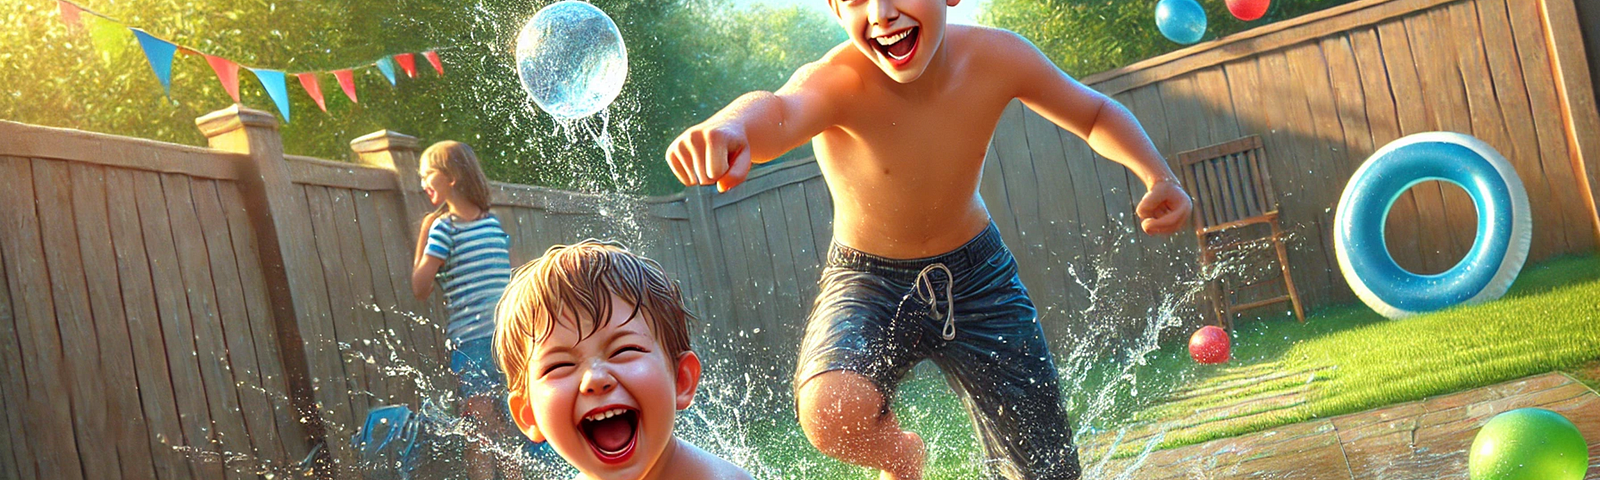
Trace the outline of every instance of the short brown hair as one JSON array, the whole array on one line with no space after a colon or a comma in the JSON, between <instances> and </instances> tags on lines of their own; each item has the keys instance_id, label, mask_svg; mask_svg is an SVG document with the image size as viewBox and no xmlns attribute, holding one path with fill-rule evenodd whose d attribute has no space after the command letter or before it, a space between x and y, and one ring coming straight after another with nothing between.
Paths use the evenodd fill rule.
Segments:
<instances>
[{"instance_id":1,"label":"short brown hair","mask_svg":"<svg viewBox=\"0 0 1600 480\"><path fill-rule=\"evenodd\" d=\"M683 352L690 350L688 323L693 317L684 306L680 290L655 261L635 254L620 244L589 239L572 245L556 245L547 250L543 256L520 267L515 271L497 307L494 346L498 363L507 376L507 387L514 391L527 385L530 342L542 341L549 336L562 312L587 313L594 322L586 333L581 322L575 326L581 341L608 323L611 313L612 294L635 307L628 321L643 315L669 359L675 359Z\"/></svg>"},{"instance_id":2,"label":"short brown hair","mask_svg":"<svg viewBox=\"0 0 1600 480\"><path fill-rule=\"evenodd\" d=\"M466 143L450 140L436 142L421 153L421 165L428 166L445 174L455 181L454 188L468 201L483 210L488 210L490 206L489 182L473 150ZM448 204L441 203L438 211L442 213L448 211Z\"/></svg>"}]
</instances>

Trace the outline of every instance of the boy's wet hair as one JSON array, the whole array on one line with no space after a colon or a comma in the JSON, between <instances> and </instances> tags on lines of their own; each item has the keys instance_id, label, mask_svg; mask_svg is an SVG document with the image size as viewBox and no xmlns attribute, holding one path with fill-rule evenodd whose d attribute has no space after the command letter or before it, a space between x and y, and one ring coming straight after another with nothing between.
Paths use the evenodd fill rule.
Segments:
<instances>
[{"instance_id":1,"label":"boy's wet hair","mask_svg":"<svg viewBox=\"0 0 1600 480\"><path fill-rule=\"evenodd\" d=\"M485 175L473 150L466 143L450 140L436 142L422 152L420 160L421 165L428 166L445 174L455 181L454 188L468 201L484 211L490 208L490 197L489 182ZM442 213L448 211L449 206L441 201L438 212Z\"/></svg>"},{"instance_id":2,"label":"boy's wet hair","mask_svg":"<svg viewBox=\"0 0 1600 480\"><path fill-rule=\"evenodd\" d=\"M635 307L627 321L644 316L670 362L690 348L688 322L693 317L684 306L679 286L668 277L657 262L633 253L619 243L588 239L576 244L553 246L541 257L515 270L497 307L494 346L501 369L507 374L507 387L513 391L527 387L531 344L547 339L559 318L575 318L581 312L594 320L586 331L582 321L575 325L580 342L607 324L611 316L611 294Z\"/></svg>"}]
</instances>

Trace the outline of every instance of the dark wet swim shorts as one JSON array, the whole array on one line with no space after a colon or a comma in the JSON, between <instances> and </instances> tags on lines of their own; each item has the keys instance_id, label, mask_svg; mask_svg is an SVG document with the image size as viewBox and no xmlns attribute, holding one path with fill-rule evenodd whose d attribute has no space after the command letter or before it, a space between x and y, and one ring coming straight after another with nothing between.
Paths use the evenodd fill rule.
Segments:
<instances>
[{"instance_id":1,"label":"dark wet swim shorts","mask_svg":"<svg viewBox=\"0 0 1600 480\"><path fill-rule=\"evenodd\" d=\"M905 260L882 258L833 242L800 352L795 381L796 389L818 374L838 370L856 372L873 380L887 399L892 399L897 385L920 360L932 360L944 373L975 422L991 475L1022 479L1077 479L1081 469L1060 397L1059 379L1033 305L1017 274L1016 261L1004 245L994 224L958 249L935 257Z\"/></svg>"}]
</instances>

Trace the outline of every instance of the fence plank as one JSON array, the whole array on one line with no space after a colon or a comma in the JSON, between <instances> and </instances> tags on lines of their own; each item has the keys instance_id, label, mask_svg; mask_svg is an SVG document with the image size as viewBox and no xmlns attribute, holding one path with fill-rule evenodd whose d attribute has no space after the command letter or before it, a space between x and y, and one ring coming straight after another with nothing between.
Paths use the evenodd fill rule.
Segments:
<instances>
[{"instance_id":1,"label":"fence plank","mask_svg":"<svg viewBox=\"0 0 1600 480\"><path fill-rule=\"evenodd\" d=\"M1513 36L1511 40L1519 55L1533 114L1533 123L1539 140L1543 170L1550 183L1551 191L1564 200L1562 210L1568 213L1586 213L1587 208L1575 193L1581 191L1571 163L1571 145L1561 116L1552 114L1564 108L1557 94L1556 78L1550 67L1554 61L1550 56L1537 2L1521 1L1505 1ZM1592 251L1596 245L1592 228L1569 217L1567 238L1572 251Z\"/></svg>"},{"instance_id":2,"label":"fence plank","mask_svg":"<svg viewBox=\"0 0 1600 480\"><path fill-rule=\"evenodd\" d=\"M141 374L136 375L143 414L149 429L147 433L157 477L163 479L188 479L192 473L183 456L173 448L184 442L184 430L180 422L167 357L162 347L163 337L150 268L140 223L132 175L126 170L113 168L106 171L106 205L120 205L124 208L108 208L111 238L115 255L127 330L131 341L133 369Z\"/></svg>"},{"instance_id":3,"label":"fence plank","mask_svg":"<svg viewBox=\"0 0 1600 480\"><path fill-rule=\"evenodd\" d=\"M742 252L747 240L740 227L740 214L738 206L714 210L713 221L717 223L717 230L721 235L721 242L725 249L713 254L725 262L728 274L727 280L725 284L728 289L725 293L731 300L728 312L729 317L723 323L729 330L730 334L751 326L751 321L758 318L755 302L756 298L751 285L751 271L747 256Z\"/></svg>"},{"instance_id":4,"label":"fence plank","mask_svg":"<svg viewBox=\"0 0 1600 480\"><path fill-rule=\"evenodd\" d=\"M781 195L782 186L768 191L759 197L759 205L763 217L766 236L766 244L769 250L767 257L772 259L775 316L767 321L768 328L767 335L776 335L782 330L781 326L791 323L803 316L798 274L792 251L790 228L784 215L785 207Z\"/></svg>"},{"instance_id":5,"label":"fence plank","mask_svg":"<svg viewBox=\"0 0 1600 480\"><path fill-rule=\"evenodd\" d=\"M807 200L807 182L798 182L784 187L780 190L781 204L787 207L783 209L785 223L788 225L791 239L791 257L796 270L794 282L799 288L799 297L800 307L799 316L787 320L782 324L786 327L779 332L780 338L797 339L803 334L804 328L815 298L819 293L819 283L822 264L825 260L819 253L814 240L817 236L812 225L810 209Z\"/></svg>"},{"instance_id":6,"label":"fence plank","mask_svg":"<svg viewBox=\"0 0 1600 480\"><path fill-rule=\"evenodd\" d=\"M378 215L374 195L368 192L351 192L353 206L368 275L367 279L372 303L379 315L379 324L384 329L380 335L382 348L389 351L380 356L392 361L398 360L402 365L390 365L394 370L386 371L384 375L401 375L390 382L393 403L416 405L420 397L409 377L416 374L405 367L421 368L423 362L418 354L416 341L412 338L409 323L400 306L399 296L410 296L409 289L397 292L393 279L404 277L409 281L409 272L391 272L383 239L398 234L381 228L383 221Z\"/></svg>"},{"instance_id":7,"label":"fence plank","mask_svg":"<svg viewBox=\"0 0 1600 480\"><path fill-rule=\"evenodd\" d=\"M261 387L270 406L271 414L280 442L281 461L298 461L308 453L311 440L305 427L299 420L303 415L310 417L312 412L297 413L291 395L309 399L312 392L292 391L285 372L283 351L278 342L278 335L271 307L255 234L242 196L234 182L218 182L216 187L237 264L249 329L257 359Z\"/></svg>"},{"instance_id":8,"label":"fence plank","mask_svg":"<svg viewBox=\"0 0 1600 480\"><path fill-rule=\"evenodd\" d=\"M1470 134L1471 125L1466 108L1466 94L1459 80L1459 73L1454 64L1454 42L1437 10L1430 10L1404 19L1415 58L1422 89L1418 99L1425 102L1433 129ZM1471 224L1463 213L1470 215L1470 202L1454 188L1446 188L1438 182L1426 182L1415 187L1422 189L1439 189L1441 193L1441 208L1435 212L1443 221L1437 236L1429 237L1438 244L1430 258L1430 273L1441 272L1451 267L1457 259L1462 258L1470 245L1464 245L1458 233Z\"/></svg>"},{"instance_id":9,"label":"fence plank","mask_svg":"<svg viewBox=\"0 0 1600 480\"><path fill-rule=\"evenodd\" d=\"M72 189L72 203L84 276L87 282L89 301L102 360L103 386L109 396L107 414L113 431L111 437L116 444L118 463L124 478L154 478L155 474L147 427L141 409L133 352L129 337L109 224L104 171L102 167L76 163L69 166Z\"/></svg>"},{"instance_id":10,"label":"fence plank","mask_svg":"<svg viewBox=\"0 0 1600 480\"><path fill-rule=\"evenodd\" d=\"M410 231L411 221L402 218L402 200L398 195L374 194L373 205L382 232L403 232L384 236L383 250L388 266L392 288L396 293L397 308L404 317L412 348L423 363L413 365L423 377L431 377L442 369L446 358L440 318L435 316L431 306L424 300L417 300L412 293L411 279L417 231Z\"/></svg>"},{"instance_id":11,"label":"fence plank","mask_svg":"<svg viewBox=\"0 0 1600 480\"><path fill-rule=\"evenodd\" d=\"M1556 89L1567 134L1572 146L1570 169L1579 187L1575 193L1581 197L1591 238L1600 242L1600 196L1600 149L1596 145L1595 137L1600 137L1600 118L1597 114L1595 94L1587 58L1584 53L1584 41L1575 0L1546 0L1539 2L1552 62L1551 67L1557 80Z\"/></svg>"},{"instance_id":12,"label":"fence plank","mask_svg":"<svg viewBox=\"0 0 1600 480\"><path fill-rule=\"evenodd\" d=\"M243 426L249 432L247 442L254 446L257 460L281 463L287 460L261 374L245 299L244 290L227 223L217 193L215 182L196 180L191 186L192 199L209 256L212 277L215 287L222 339L226 346L228 371L232 372L241 409L233 418L243 417Z\"/></svg>"},{"instance_id":13,"label":"fence plank","mask_svg":"<svg viewBox=\"0 0 1600 480\"><path fill-rule=\"evenodd\" d=\"M231 367L211 270L210 257L204 237L195 234L201 230L190 186L190 177L179 174L162 174L161 185L166 192L167 212L173 233L182 285L187 294L191 316L194 348L213 423L214 440L223 456L219 458L229 479L244 479L249 477L240 465L227 463L236 455L255 456L250 435L242 418L236 380Z\"/></svg>"},{"instance_id":14,"label":"fence plank","mask_svg":"<svg viewBox=\"0 0 1600 480\"><path fill-rule=\"evenodd\" d=\"M1298 118L1292 115L1294 108L1287 99L1296 88L1281 52L1275 52L1255 59L1254 69L1240 69L1241 73L1255 72L1253 80L1241 82L1241 89L1259 88L1263 99L1273 99L1260 104L1265 114L1265 124L1262 136L1265 149L1265 167L1269 172L1270 188L1278 192L1280 222L1292 237L1289 241L1290 270L1308 273L1298 286L1304 302L1314 305L1319 304L1321 297L1320 292L1329 280L1325 269L1315 267L1314 259L1323 258L1321 239L1314 233L1317 226L1310 206L1306 206L1303 191L1309 186L1301 178L1299 162L1311 155L1303 149L1300 129L1309 128L1310 119L1301 97L1299 112L1304 115Z\"/></svg>"},{"instance_id":15,"label":"fence plank","mask_svg":"<svg viewBox=\"0 0 1600 480\"><path fill-rule=\"evenodd\" d=\"M355 307L351 299L350 279L339 252L337 226L326 186L303 186L311 215L310 221L326 287L326 301L330 308L329 326L333 337L326 339L332 349L320 353L330 361L339 363L342 367L343 376L336 379L342 383L338 395L349 403L349 416L340 421L353 431L370 409L368 394L372 389L363 364L350 351L360 341L362 329L358 320L353 316Z\"/></svg>"},{"instance_id":16,"label":"fence plank","mask_svg":"<svg viewBox=\"0 0 1600 480\"><path fill-rule=\"evenodd\" d=\"M1341 112L1329 74L1329 63L1319 43L1310 43L1287 50L1285 56L1291 70L1292 78L1300 83L1303 97L1314 125L1313 148L1315 164L1306 166L1307 195L1305 199L1312 208L1310 212L1317 221L1317 234L1323 247L1323 260L1318 266L1328 273L1324 293L1327 302L1348 302L1356 299L1348 284L1331 274L1339 265L1333 237L1334 210L1343 191L1336 186L1344 184L1354 172L1349 152L1352 148L1350 136L1358 136L1365 133L1351 133L1347 136L1341 118Z\"/></svg>"},{"instance_id":17,"label":"fence plank","mask_svg":"<svg viewBox=\"0 0 1600 480\"><path fill-rule=\"evenodd\" d=\"M36 197L31 163L27 159L0 157L0 176L12 180L13 188L0 190L0 200L5 204L0 213L0 246L4 253L11 299L34 299L19 303L15 317L22 357L28 361L25 365L27 393L25 429L38 439L37 470L59 475L64 479L81 479L84 475L75 438L72 412L69 405L61 400L69 398L66 384L57 380L65 377L59 332L55 324L56 310L50 295L50 279L40 232L39 219L36 215Z\"/></svg>"},{"instance_id":18,"label":"fence plank","mask_svg":"<svg viewBox=\"0 0 1600 480\"><path fill-rule=\"evenodd\" d=\"M775 279L772 266L772 257L766 236L766 227L758 201L750 201L734 205L744 255L738 261L745 263L749 276L740 281L747 284L749 295L745 297L747 302L754 304L754 316L747 319L741 319L740 330L748 335L753 335L756 328L761 328L765 331L771 331L770 325L778 314Z\"/></svg>"},{"instance_id":19,"label":"fence plank","mask_svg":"<svg viewBox=\"0 0 1600 480\"><path fill-rule=\"evenodd\" d=\"M808 210L811 216L812 231L815 237L819 257L825 266L827 258L833 235L833 228L832 224L833 212L831 193L824 179L820 177L809 180L805 183Z\"/></svg>"},{"instance_id":20,"label":"fence plank","mask_svg":"<svg viewBox=\"0 0 1600 480\"><path fill-rule=\"evenodd\" d=\"M1170 169L1177 173L1184 168L1175 153L1200 147L1198 132L1183 127L1205 119L1209 130L1223 131L1222 135L1230 139L1237 136L1238 127L1233 115L1232 98L1227 94L1228 85L1221 68L1206 70L1189 79L1193 83L1180 88L1175 84L1162 83L1157 86L1136 89L1130 92L1130 102L1137 107L1136 112L1146 112L1138 118L1160 153L1163 152ZM1178 232L1167 238L1156 240L1158 244L1152 252L1161 259L1153 280L1167 284L1178 281L1199 278L1198 249L1193 246L1193 232L1186 228L1180 228ZM1204 310L1191 305L1177 305L1179 318L1194 318L1202 322L1208 321L1199 312ZM1204 213L1197 207L1189 215L1198 217ZM1189 191L1191 198L1198 199L1199 191Z\"/></svg>"},{"instance_id":21,"label":"fence plank","mask_svg":"<svg viewBox=\"0 0 1600 480\"><path fill-rule=\"evenodd\" d=\"M1037 285L1038 293L1031 295L1039 311L1039 320L1047 327L1071 325L1087 301L1078 289L1069 286L1066 270L1072 256L1082 251L1081 239L1073 234L1078 230L1077 212L1071 200L1075 190L1067 164L1068 160L1059 140L1058 127L1045 118L1029 109L1023 109L1023 125L1029 152L1027 159L1033 166L1035 172L1034 185L1040 218L1037 236L1039 257L1036 262L1039 269ZM1050 338L1064 338L1065 332L1052 328Z\"/></svg>"},{"instance_id":22,"label":"fence plank","mask_svg":"<svg viewBox=\"0 0 1600 480\"><path fill-rule=\"evenodd\" d=\"M161 330L184 436L177 445L190 449L185 452L197 478L221 478L225 476L222 463L209 460L218 456L218 445L213 432L213 423L199 367L189 306L167 209L167 205L159 174L136 171L133 175L135 196L158 309L161 320Z\"/></svg>"},{"instance_id":23,"label":"fence plank","mask_svg":"<svg viewBox=\"0 0 1600 480\"><path fill-rule=\"evenodd\" d=\"M1539 136L1531 110L1528 89L1521 68L1504 0L1478 0L1472 3L1476 6L1478 23L1482 37L1496 41L1480 42L1492 76L1493 96L1499 103L1511 148L1500 152L1515 165L1527 192L1533 217L1533 227L1536 247L1529 253L1539 252L1537 245L1543 244L1548 249L1544 255L1570 251L1568 223L1578 219L1570 209L1575 207L1572 196L1553 190L1549 173L1545 171ZM1530 254L1530 260L1544 257Z\"/></svg>"},{"instance_id":24,"label":"fence plank","mask_svg":"<svg viewBox=\"0 0 1600 480\"><path fill-rule=\"evenodd\" d=\"M1397 118L1399 129L1396 137L1433 130L1437 128L1431 124L1427 112L1430 102L1423 101L1421 81L1407 32L1407 26L1401 19L1378 25L1378 42L1382 50L1381 60L1390 82L1390 93L1396 101ZM1409 268L1413 265L1423 271L1439 271L1435 261L1441 249L1436 242L1445 235L1445 226L1434 220L1442 218L1443 200L1442 195L1437 188L1413 188L1408 191L1416 206L1417 220L1418 256L1409 263L1403 258L1396 259L1401 265Z\"/></svg>"},{"instance_id":25,"label":"fence plank","mask_svg":"<svg viewBox=\"0 0 1600 480\"><path fill-rule=\"evenodd\" d=\"M6 280L4 250L0 248L0 374L0 407L4 413L0 418L0 473L4 478L33 478L37 476L37 468L31 446L28 442L12 440L28 438L22 418L26 406L23 398L26 394L23 379L23 369L19 346L15 343L17 339L13 306Z\"/></svg>"},{"instance_id":26,"label":"fence plank","mask_svg":"<svg viewBox=\"0 0 1600 480\"><path fill-rule=\"evenodd\" d=\"M34 159L33 176L40 232L56 312L55 322L60 331L60 346L65 366L63 379L67 380L70 396L64 399L72 403L72 415L84 475L89 478L120 478L114 437L104 434L112 431L107 418L109 406L100 383L103 377L85 280L71 201L72 186L66 162Z\"/></svg>"},{"instance_id":27,"label":"fence plank","mask_svg":"<svg viewBox=\"0 0 1600 480\"><path fill-rule=\"evenodd\" d=\"M991 141L987 149L979 185L979 192L993 221L1009 245L1014 245L1019 237L1017 219L1009 205L1005 171L1010 165L1003 165L997 150L997 142Z\"/></svg>"},{"instance_id":28,"label":"fence plank","mask_svg":"<svg viewBox=\"0 0 1600 480\"><path fill-rule=\"evenodd\" d=\"M1374 151L1399 137L1401 133L1395 99L1390 83L1389 73L1384 63L1384 51L1380 45L1376 27L1349 32L1350 47L1355 58L1355 65L1360 75L1364 103ZM1385 230L1392 233L1386 236L1386 246L1393 257L1403 265L1418 264L1422 258L1420 240L1420 221L1415 193L1408 190L1397 198L1391 207Z\"/></svg>"},{"instance_id":29,"label":"fence plank","mask_svg":"<svg viewBox=\"0 0 1600 480\"><path fill-rule=\"evenodd\" d=\"M381 333L384 329L384 322L381 313L367 306L375 305L374 280L369 270L360 264L370 263L360 236L359 220L349 190L330 188L325 191L330 197L334 223L338 232L339 253L343 263L353 307L349 313L357 335L348 339L352 347L367 358L356 358L355 367L362 369L372 396L370 403L374 406L396 404L398 385L391 385L391 379L385 373L391 365L382 351L383 345Z\"/></svg>"}]
</instances>

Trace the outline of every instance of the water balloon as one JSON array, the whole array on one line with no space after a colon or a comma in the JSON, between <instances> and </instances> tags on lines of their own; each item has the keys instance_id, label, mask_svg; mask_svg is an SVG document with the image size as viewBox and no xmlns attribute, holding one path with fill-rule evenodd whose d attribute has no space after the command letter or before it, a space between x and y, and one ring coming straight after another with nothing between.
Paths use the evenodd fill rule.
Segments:
<instances>
[{"instance_id":1,"label":"water balloon","mask_svg":"<svg viewBox=\"0 0 1600 480\"><path fill-rule=\"evenodd\" d=\"M1229 360L1231 348L1228 333L1221 328L1216 326L1205 326L1194 333L1191 337L1189 344L1190 356L1197 362L1205 364L1214 364L1223 363Z\"/></svg>"},{"instance_id":2,"label":"water balloon","mask_svg":"<svg viewBox=\"0 0 1600 480\"><path fill-rule=\"evenodd\" d=\"M1265 15L1269 8L1270 4L1270 0L1227 0L1226 5L1231 14L1237 18L1244 21L1253 21L1258 19Z\"/></svg>"},{"instance_id":3,"label":"water balloon","mask_svg":"<svg viewBox=\"0 0 1600 480\"><path fill-rule=\"evenodd\" d=\"M1536 408L1523 408L1502 413L1494 417L1480 429L1472 444L1468 461L1469 476L1473 480L1579 480L1583 478L1588 467L1588 448L1578 428L1568 419L1553 411Z\"/></svg>"},{"instance_id":4,"label":"water balloon","mask_svg":"<svg viewBox=\"0 0 1600 480\"><path fill-rule=\"evenodd\" d=\"M1206 15L1202 7L1193 0L1160 0L1156 7L1155 16L1157 27L1164 36L1170 40L1182 44L1192 44L1199 41L1204 35L1207 25Z\"/></svg>"},{"instance_id":5,"label":"water balloon","mask_svg":"<svg viewBox=\"0 0 1600 480\"><path fill-rule=\"evenodd\" d=\"M606 108L619 94L627 73L627 61L624 43L615 23L602 11L587 3L568 0L552 4L542 9L526 24L518 35L515 53L515 67L525 89L540 108L553 116L566 120L588 117Z\"/></svg>"}]
</instances>

